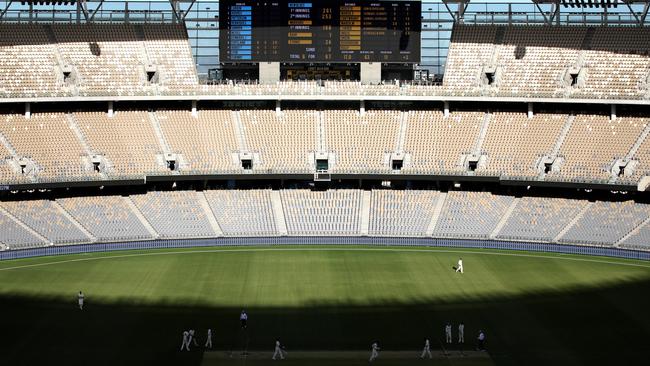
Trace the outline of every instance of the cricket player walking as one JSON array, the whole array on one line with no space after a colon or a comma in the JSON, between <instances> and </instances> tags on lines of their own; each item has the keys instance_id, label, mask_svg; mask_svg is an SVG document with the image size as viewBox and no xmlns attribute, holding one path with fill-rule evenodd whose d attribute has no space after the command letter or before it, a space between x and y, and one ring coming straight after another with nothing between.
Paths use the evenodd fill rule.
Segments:
<instances>
[{"instance_id":1,"label":"cricket player walking","mask_svg":"<svg viewBox=\"0 0 650 366\"><path fill-rule=\"evenodd\" d=\"M284 351L282 350L280 341L277 339L276 338L275 345L275 350L273 355L272 360L276 360L277 355L278 356L283 360L284 358Z\"/></svg>"},{"instance_id":2,"label":"cricket player walking","mask_svg":"<svg viewBox=\"0 0 650 366\"><path fill-rule=\"evenodd\" d=\"M245 310L242 310L241 315L240 313L240 318L241 328L243 328L243 329L247 328L247 322L248 316Z\"/></svg>"},{"instance_id":3,"label":"cricket player walking","mask_svg":"<svg viewBox=\"0 0 650 366\"><path fill-rule=\"evenodd\" d=\"M198 347L198 345L196 341L195 335L195 331L192 329L190 330L189 331L189 337L188 344L191 343L193 343L193 345Z\"/></svg>"},{"instance_id":4,"label":"cricket player walking","mask_svg":"<svg viewBox=\"0 0 650 366\"><path fill-rule=\"evenodd\" d=\"M371 348L371 355L369 361L369 362L373 362L377 357L378 359L379 353L380 347L379 347L377 342L376 341L372 343Z\"/></svg>"},{"instance_id":5,"label":"cricket player walking","mask_svg":"<svg viewBox=\"0 0 650 366\"><path fill-rule=\"evenodd\" d=\"M189 347L190 343L189 333L188 331L184 331L183 334L183 339L181 347L181 352L185 347L187 351L190 351Z\"/></svg>"},{"instance_id":6,"label":"cricket player walking","mask_svg":"<svg viewBox=\"0 0 650 366\"><path fill-rule=\"evenodd\" d=\"M463 344L464 342L464 324L465 323L461 322L458 327L458 342L459 344Z\"/></svg>"},{"instance_id":7,"label":"cricket player walking","mask_svg":"<svg viewBox=\"0 0 650 366\"><path fill-rule=\"evenodd\" d=\"M207 331L207 337L206 342L204 346L206 348L212 348L212 332L210 328Z\"/></svg>"},{"instance_id":8,"label":"cricket player walking","mask_svg":"<svg viewBox=\"0 0 650 366\"><path fill-rule=\"evenodd\" d=\"M459 258L457 265L456 272L464 273L463 267L463 263L462 258Z\"/></svg>"},{"instance_id":9,"label":"cricket player walking","mask_svg":"<svg viewBox=\"0 0 650 366\"><path fill-rule=\"evenodd\" d=\"M426 338L425 341L424 348L421 355L421 358L424 359L427 354L430 360L432 357L432 355L430 351L430 342L428 338Z\"/></svg>"},{"instance_id":10,"label":"cricket player walking","mask_svg":"<svg viewBox=\"0 0 650 366\"><path fill-rule=\"evenodd\" d=\"M447 323L445 327L446 342L447 344L451 344L452 342L452 327L450 323Z\"/></svg>"},{"instance_id":11,"label":"cricket player walking","mask_svg":"<svg viewBox=\"0 0 650 366\"><path fill-rule=\"evenodd\" d=\"M78 299L78 305L80 310L83 310L84 300L85 297L81 290L80 292L79 290Z\"/></svg>"}]
</instances>

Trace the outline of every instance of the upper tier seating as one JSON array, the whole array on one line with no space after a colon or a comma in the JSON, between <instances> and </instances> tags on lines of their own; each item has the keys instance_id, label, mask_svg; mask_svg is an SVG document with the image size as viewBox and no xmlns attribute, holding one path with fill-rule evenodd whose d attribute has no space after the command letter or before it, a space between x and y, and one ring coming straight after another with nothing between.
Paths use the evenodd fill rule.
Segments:
<instances>
[{"instance_id":1,"label":"upper tier seating","mask_svg":"<svg viewBox=\"0 0 650 366\"><path fill-rule=\"evenodd\" d=\"M47 97L59 95L61 80L57 78L54 48L50 43L44 27L39 25L20 25L0 24L0 98L23 97Z\"/></svg>"},{"instance_id":2,"label":"upper tier seating","mask_svg":"<svg viewBox=\"0 0 650 366\"><path fill-rule=\"evenodd\" d=\"M524 113L502 112L487 114L480 112L453 112L446 118L441 111L429 110L404 112L371 110L364 114L348 110L286 110L279 113L271 110L200 110L196 118L188 111L118 111L112 118L101 112L57 113L35 113L29 119L17 114L0 114L0 184L59 182L105 179L143 179L146 175L266 174L314 174L316 155L322 153L329 157L329 172L347 174L483 175L518 180L637 185L650 175L650 140L645 133L649 130L647 117L618 116L614 121L603 115L537 114L529 120ZM404 153L402 172L392 171L391 153ZM557 158L547 175L542 157ZM19 158L26 158L30 164L21 175ZM241 160L251 159L252 169L243 169ZM634 161L621 171L617 165L629 159ZM175 156L175 166L168 166L168 152ZM468 164L478 157L479 163L473 172ZM95 172L93 163L100 159L99 172Z\"/></svg>"},{"instance_id":3,"label":"upper tier seating","mask_svg":"<svg viewBox=\"0 0 650 366\"><path fill-rule=\"evenodd\" d=\"M519 25L515 26L469 25L455 24L453 32L445 72L443 92L454 96L481 95L512 97L557 97L611 99L640 99L648 95L647 80L650 70L650 30L646 27L599 27ZM493 73L493 83L487 83L486 72ZM571 76L572 72L576 77L575 83Z\"/></svg>"},{"instance_id":4,"label":"upper tier seating","mask_svg":"<svg viewBox=\"0 0 650 366\"><path fill-rule=\"evenodd\" d=\"M70 123L65 114L59 113L47 113L43 114L34 114L28 119L21 115L10 114L0 116L0 132L12 145L19 157L30 158L37 166L37 179L41 182L53 181L84 180L96 179L100 176L93 172L90 159L79 140L71 128Z\"/></svg>"},{"instance_id":5,"label":"upper tier seating","mask_svg":"<svg viewBox=\"0 0 650 366\"><path fill-rule=\"evenodd\" d=\"M189 173L200 174L232 171L238 168L237 160L232 157L238 150L232 113L230 110L199 111L197 117L193 117L188 111L160 111L156 113L163 134L172 152L182 156L179 169L183 173Z\"/></svg>"},{"instance_id":6,"label":"upper tier seating","mask_svg":"<svg viewBox=\"0 0 650 366\"><path fill-rule=\"evenodd\" d=\"M160 74L160 78L159 83L166 93L173 92L184 94L183 91L194 91L198 83L198 77L196 71L196 67L187 37L187 32L182 24L161 25L148 24L142 26L145 38L145 48L148 62L156 66Z\"/></svg>"},{"instance_id":7,"label":"upper tier seating","mask_svg":"<svg viewBox=\"0 0 650 366\"><path fill-rule=\"evenodd\" d=\"M487 156L488 160L485 168L479 168L479 172L484 170L487 174L515 178L532 179L540 174L537 168L538 159L546 155L550 155L564 125L567 119L567 115L555 114L536 114L531 120L523 113L506 113L494 113L489 122L486 137L481 149Z\"/></svg>"},{"instance_id":8,"label":"upper tier seating","mask_svg":"<svg viewBox=\"0 0 650 366\"><path fill-rule=\"evenodd\" d=\"M253 159L253 169L259 172L280 173L307 173L313 171L313 160L310 162L310 157L318 148L316 137L317 132L316 127L319 122L319 112L303 110L284 110L279 114L274 111L265 110L259 111L243 110L238 113L240 118L243 132L245 136L245 150L258 155L259 159Z\"/></svg>"},{"instance_id":9,"label":"upper tier seating","mask_svg":"<svg viewBox=\"0 0 650 366\"><path fill-rule=\"evenodd\" d=\"M108 161L107 171L111 177L119 178L139 176L143 173L152 174L163 174L168 173L162 158L162 149L156 137L149 115L145 112L125 112L118 112L110 119L105 113L95 112L89 112L75 113L74 116L83 135L93 153L102 154Z\"/></svg>"},{"instance_id":10,"label":"upper tier seating","mask_svg":"<svg viewBox=\"0 0 650 366\"><path fill-rule=\"evenodd\" d=\"M611 177L612 164L617 160L625 157L639 137L645 126L636 118L618 118L613 121L604 116L590 115L582 115L576 117L561 147L558 155L566 160L558 172L550 172L546 180L564 180L582 182L597 182L606 183Z\"/></svg>"},{"instance_id":11,"label":"upper tier seating","mask_svg":"<svg viewBox=\"0 0 650 366\"><path fill-rule=\"evenodd\" d=\"M195 93L198 85L195 62L190 49L187 33L182 25L172 24L144 25L120 24L96 24L4 24L0 25L0 98L11 97L104 96L127 96L171 93L176 94ZM146 72L157 72L158 80L150 81Z\"/></svg>"},{"instance_id":12,"label":"upper tier seating","mask_svg":"<svg viewBox=\"0 0 650 366\"><path fill-rule=\"evenodd\" d=\"M62 24L51 26L57 43L56 47L60 53L62 61L65 65L72 65L75 70L81 95L134 95L141 94L145 83L144 63L141 44L137 41L137 37L133 26L119 26L104 24L91 24L77 25Z\"/></svg>"},{"instance_id":13,"label":"upper tier seating","mask_svg":"<svg viewBox=\"0 0 650 366\"><path fill-rule=\"evenodd\" d=\"M336 161L333 171L338 172L374 173L390 171L389 160L390 153L394 152L400 128L401 116L399 112L387 111L371 111L361 114L357 111L347 110L340 110L336 111L323 111L325 150L336 153Z\"/></svg>"},{"instance_id":14,"label":"upper tier seating","mask_svg":"<svg viewBox=\"0 0 650 366\"><path fill-rule=\"evenodd\" d=\"M452 113L446 119L440 111L409 111L407 118L408 124L405 143L404 152L410 155L410 165L406 165L403 170L407 172L426 174L457 174L466 170L460 163L462 155L471 153L480 133L485 114L476 112L462 112Z\"/></svg>"}]
</instances>

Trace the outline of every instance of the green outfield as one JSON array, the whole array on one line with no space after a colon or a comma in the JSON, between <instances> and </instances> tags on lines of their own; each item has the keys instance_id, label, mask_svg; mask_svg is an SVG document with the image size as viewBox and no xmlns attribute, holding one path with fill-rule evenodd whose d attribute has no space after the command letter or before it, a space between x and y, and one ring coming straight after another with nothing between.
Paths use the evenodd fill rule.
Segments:
<instances>
[{"instance_id":1,"label":"green outfield","mask_svg":"<svg viewBox=\"0 0 650 366\"><path fill-rule=\"evenodd\" d=\"M483 250L325 246L321 247L276 247L176 249L103 253L39 258L0 262L0 365L146 365L269 365L275 338L279 336L289 352L286 365L366 365L371 342L378 339L384 351L418 355L425 337L430 337L437 356L434 360L380 358L377 365L431 364L440 365L565 365L644 364L648 360L647 343L650 338L650 262L617 259ZM203 347L180 353L183 329L196 328L199 342L204 342L206 328L213 327L215 352L204 352ZM466 325L466 345L453 344L445 349L451 356L443 356L441 345L446 321L455 325L462 320ZM487 356L472 351L479 328L487 333ZM238 314L245 307L250 316L248 330L240 330ZM311 355L323 352L323 360L290 360L292 353ZM76 293L81 290L87 295L84 311L78 310ZM452 268L462 256L466 273L457 275ZM242 349L252 353L250 358L241 358ZM337 358L337 351L349 356Z\"/></svg>"}]
</instances>

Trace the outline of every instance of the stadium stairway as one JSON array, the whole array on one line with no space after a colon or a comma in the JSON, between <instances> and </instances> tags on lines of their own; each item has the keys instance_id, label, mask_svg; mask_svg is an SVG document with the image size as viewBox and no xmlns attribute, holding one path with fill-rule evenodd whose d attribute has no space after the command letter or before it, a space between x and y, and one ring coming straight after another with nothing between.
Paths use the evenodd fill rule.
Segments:
<instances>
[{"instance_id":1,"label":"stadium stairway","mask_svg":"<svg viewBox=\"0 0 650 366\"><path fill-rule=\"evenodd\" d=\"M577 222L581 219L593 204L593 202L588 202L582 209L569 223L565 228L563 228L553 240L554 243L559 243L562 237L573 228Z\"/></svg>"},{"instance_id":2,"label":"stadium stairway","mask_svg":"<svg viewBox=\"0 0 650 366\"><path fill-rule=\"evenodd\" d=\"M284 211L279 191L275 190L270 192L273 215L275 223L276 229L281 236L286 236L288 233L285 217Z\"/></svg>"},{"instance_id":3,"label":"stadium stairway","mask_svg":"<svg viewBox=\"0 0 650 366\"><path fill-rule=\"evenodd\" d=\"M208 221L213 231L215 232L216 236L224 236L223 232L205 196L205 192L200 192L197 195L199 202L200 206L202 207L205 212Z\"/></svg>"}]
</instances>

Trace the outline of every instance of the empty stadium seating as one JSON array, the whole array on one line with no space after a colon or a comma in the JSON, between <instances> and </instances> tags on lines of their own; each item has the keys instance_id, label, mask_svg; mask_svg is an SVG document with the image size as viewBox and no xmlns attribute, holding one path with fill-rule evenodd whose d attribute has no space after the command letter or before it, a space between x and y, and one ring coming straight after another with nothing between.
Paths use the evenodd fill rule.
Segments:
<instances>
[{"instance_id":1,"label":"empty stadium seating","mask_svg":"<svg viewBox=\"0 0 650 366\"><path fill-rule=\"evenodd\" d=\"M474 192L454 191L448 193L444 203L442 212L436 224L434 231L434 236L447 237L470 238L488 238L495 229L500 219L505 213L512 201L513 197L492 195L487 192Z\"/></svg>"},{"instance_id":2,"label":"empty stadium seating","mask_svg":"<svg viewBox=\"0 0 650 366\"><path fill-rule=\"evenodd\" d=\"M99 241L111 242L125 240L139 240L150 239L154 238L131 208L127 201L129 199L121 196L98 196L94 197L64 198L56 201L89 232Z\"/></svg>"},{"instance_id":3,"label":"empty stadium seating","mask_svg":"<svg viewBox=\"0 0 650 366\"><path fill-rule=\"evenodd\" d=\"M613 121L604 116L590 115L584 115L576 117L558 153L565 161L559 171L550 172L546 179L551 180L559 179L580 182L592 182L607 183L611 177L612 165L618 159L625 158L645 127L639 120L632 118L619 118Z\"/></svg>"},{"instance_id":4,"label":"empty stadium seating","mask_svg":"<svg viewBox=\"0 0 650 366\"><path fill-rule=\"evenodd\" d=\"M427 237L517 241L599 246L649 250L650 205L631 201L619 202L589 201L578 199L535 197L516 197L473 191L397 190L386 189L367 191L348 189L317 191L301 189L285 189L278 192L265 189L238 190L223 189L202 191L157 191L127 196L90 196L62 198L53 200L0 201L0 250L96 242L135 241L156 239L217 237L221 235L238 237L315 236Z\"/></svg>"},{"instance_id":5,"label":"empty stadium seating","mask_svg":"<svg viewBox=\"0 0 650 366\"><path fill-rule=\"evenodd\" d=\"M372 194L370 213L369 234L375 236L425 236L434 214L435 208L440 196L438 191L412 191L374 190Z\"/></svg>"},{"instance_id":6,"label":"empty stadium seating","mask_svg":"<svg viewBox=\"0 0 650 366\"><path fill-rule=\"evenodd\" d=\"M92 171L90 158L77 137L71 129L69 121L63 113L46 113L44 114L34 114L28 119L21 115L4 115L0 123L0 131L16 151L19 157L32 159L37 165L37 179L42 182L53 181L82 180L96 179L100 177Z\"/></svg>"},{"instance_id":7,"label":"empty stadium seating","mask_svg":"<svg viewBox=\"0 0 650 366\"><path fill-rule=\"evenodd\" d=\"M488 174L511 178L532 179L540 174L537 164L540 158L546 155L550 155L564 125L567 119L567 115L555 114L537 114L531 120L524 113L495 113L489 122L486 137L481 149L487 156L487 163L485 168L479 168L479 172L484 171Z\"/></svg>"},{"instance_id":8,"label":"empty stadium seating","mask_svg":"<svg viewBox=\"0 0 650 366\"><path fill-rule=\"evenodd\" d=\"M444 117L440 111L409 111L407 118L408 124L404 152L410 155L410 165L406 165L402 170L406 172L424 174L458 174L467 170L461 163L461 155L471 153L479 136L485 114L474 112L463 112L453 113L448 117Z\"/></svg>"},{"instance_id":9,"label":"empty stadium seating","mask_svg":"<svg viewBox=\"0 0 650 366\"><path fill-rule=\"evenodd\" d=\"M324 111L323 114L325 150L336 153L336 161L333 172L373 173L390 171L389 156L395 150L401 124L401 116L400 112L382 111L371 111L361 114L357 111L346 110Z\"/></svg>"},{"instance_id":10,"label":"empty stadium seating","mask_svg":"<svg viewBox=\"0 0 650 366\"><path fill-rule=\"evenodd\" d=\"M15 201L3 202L2 205L5 209L32 229L36 230L43 236L56 245L63 244L69 244L88 243L92 239L87 235L57 208L57 204L52 201L44 200L35 200L33 201Z\"/></svg>"},{"instance_id":11,"label":"empty stadium seating","mask_svg":"<svg viewBox=\"0 0 650 366\"><path fill-rule=\"evenodd\" d=\"M576 217L585 206L587 202L580 200L569 200L556 198L522 197L517 203L509 219L498 234L497 238L509 240L520 240L543 241L549 242L553 241L570 222L575 217Z\"/></svg>"},{"instance_id":12,"label":"empty stadium seating","mask_svg":"<svg viewBox=\"0 0 650 366\"><path fill-rule=\"evenodd\" d=\"M160 238L206 237L214 237L216 234L212 228L207 218L207 214L201 206L198 196L199 193L192 191L180 191L176 192L150 192L146 194L130 196L131 198L145 218L159 235Z\"/></svg>"},{"instance_id":13,"label":"empty stadium seating","mask_svg":"<svg viewBox=\"0 0 650 366\"><path fill-rule=\"evenodd\" d=\"M606 202L596 202L589 206L584 213L575 224L559 241L566 243L612 246L649 217L650 213L650 205L636 204L630 200L622 203Z\"/></svg>"},{"instance_id":14,"label":"empty stadium seating","mask_svg":"<svg viewBox=\"0 0 650 366\"><path fill-rule=\"evenodd\" d=\"M270 190L252 190L248 191L236 190L215 190L204 192L205 196L220 227L224 235L237 236L273 236L278 234L274 220L271 204Z\"/></svg>"},{"instance_id":15,"label":"empty stadium seating","mask_svg":"<svg viewBox=\"0 0 650 366\"><path fill-rule=\"evenodd\" d=\"M185 28L181 25L166 24L148 25L113 24L4 24L0 25L0 97L113 96L121 96L173 94L196 94L198 79ZM157 80L150 80L148 72L157 75Z\"/></svg>"},{"instance_id":16,"label":"empty stadium seating","mask_svg":"<svg viewBox=\"0 0 650 366\"><path fill-rule=\"evenodd\" d=\"M160 111L156 113L163 134L172 152L181 156L179 170L183 173L201 174L232 171L240 167L233 155L239 151L235 134L234 122L231 111L207 111L200 111L195 118L187 111Z\"/></svg>"},{"instance_id":17,"label":"empty stadium seating","mask_svg":"<svg viewBox=\"0 0 650 366\"><path fill-rule=\"evenodd\" d=\"M159 142L156 137L149 115L145 112L133 112L125 111L116 113L114 117L110 118L104 113L96 112L85 112L73 114L78 126L93 153L102 154L107 160L107 173L113 178L126 178L140 176L144 173L153 174L164 174L169 173L162 156L163 152Z\"/></svg>"},{"instance_id":18,"label":"empty stadium seating","mask_svg":"<svg viewBox=\"0 0 650 366\"><path fill-rule=\"evenodd\" d=\"M313 192L306 190L282 190L281 194L287 228L290 235L353 235L359 233L359 211L361 203L361 195L359 190L335 190L320 192Z\"/></svg>"},{"instance_id":19,"label":"empty stadium seating","mask_svg":"<svg viewBox=\"0 0 650 366\"><path fill-rule=\"evenodd\" d=\"M117 111L113 118L102 112L52 113L35 113L29 119L17 114L0 114L0 135L5 141L0 148L0 183L84 181L88 180L142 178L146 175L185 175L267 173L283 174L314 173L316 154L327 154L330 172L348 174L393 174L390 157L396 152L404 160L401 173L425 175L484 175L517 180L544 180L552 182L617 183L636 186L643 177L650 175L650 143L647 117L621 116L614 121L603 115L575 115L541 113L529 118L523 113L503 112L488 114L481 112L453 112L446 118L441 111L427 110L403 112L374 110L363 113L351 110L286 110L279 113L272 110L217 110L205 109L193 116L189 111L166 110L154 112L132 111ZM19 158L27 158L34 169L21 174ZM542 159L558 159L547 173ZM470 156L481 161L473 172L468 165ZM631 161L630 168L620 172L616 164ZM243 169L241 159L250 159L252 167ZM171 153L176 166L169 166L167 153ZM92 165L100 160L99 173Z\"/></svg>"},{"instance_id":20,"label":"empty stadium seating","mask_svg":"<svg viewBox=\"0 0 650 366\"><path fill-rule=\"evenodd\" d=\"M243 110L238 113L241 122L242 130L245 137L245 146L243 150L257 155L253 160L253 169L259 172L280 173L308 173L313 171L313 158L309 159L318 148L316 138L320 115L318 111L298 110L285 110L279 114L274 111L265 111Z\"/></svg>"}]
</instances>

